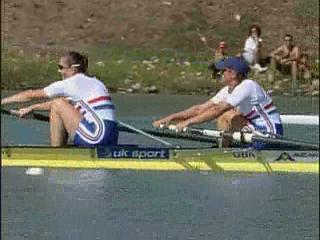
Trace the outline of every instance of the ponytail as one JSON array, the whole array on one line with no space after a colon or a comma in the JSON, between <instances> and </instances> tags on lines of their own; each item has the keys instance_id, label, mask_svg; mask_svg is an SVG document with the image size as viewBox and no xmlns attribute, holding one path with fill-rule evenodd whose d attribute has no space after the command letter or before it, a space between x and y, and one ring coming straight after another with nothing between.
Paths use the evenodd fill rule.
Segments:
<instances>
[{"instance_id":1,"label":"ponytail","mask_svg":"<svg viewBox=\"0 0 320 240\"><path fill-rule=\"evenodd\" d=\"M71 51L66 54L70 62L70 66L75 68L76 69L78 73L82 73L86 74L88 69L88 60L87 56L83 55L80 54L80 53L73 51Z\"/></svg>"}]
</instances>

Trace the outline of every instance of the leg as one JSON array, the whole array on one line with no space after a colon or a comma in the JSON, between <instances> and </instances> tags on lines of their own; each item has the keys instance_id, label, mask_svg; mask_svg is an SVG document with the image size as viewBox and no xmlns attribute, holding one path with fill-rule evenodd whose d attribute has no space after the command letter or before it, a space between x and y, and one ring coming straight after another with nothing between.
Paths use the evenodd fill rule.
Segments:
<instances>
[{"instance_id":1,"label":"leg","mask_svg":"<svg viewBox=\"0 0 320 240\"><path fill-rule=\"evenodd\" d=\"M292 61L291 66L291 72L292 78L295 82L297 79L297 74L298 72L297 63L296 61Z\"/></svg>"},{"instance_id":2,"label":"leg","mask_svg":"<svg viewBox=\"0 0 320 240\"><path fill-rule=\"evenodd\" d=\"M292 61L291 64L291 68L292 84L292 91L293 95L294 95L296 91L298 86L297 85L297 76L298 72L297 65L297 61Z\"/></svg>"},{"instance_id":3,"label":"leg","mask_svg":"<svg viewBox=\"0 0 320 240\"><path fill-rule=\"evenodd\" d=\"M245 117L240 113L237 111L233 109L226 112L218 118L217 123L218 128L219 130L228 131L238 131L242 129L247 123L247 121Z\"/></svg>"},{"instance_id":4,"label":"leg","mask_svg":"<svg viewBox=\"0 0 320 240\"><path fill-rule=\"evenodd\" d=\"M62 146L65 142L66 131L70 137L73 137L78 126L83 117L69 102L61 98L53 100L50 111L50 122L51 144L53 146Z\"/></svg>"},{"instance_id":5,"label":"leg","mask_svg":"<svg viewBox=\"0 0 320 240\"><path fill-rule=\"evenodd\" d=\"M240 131L247 123L247 121L244 116L234 109L226 112L218 118L217 122L217 126L219 130L225 131L229 131L231 132L236 131ZM220 143L222 147L228 147L231 145L232 139L227 138L223 138L221 143Z\"/></svg>"},{"instance_id":6,"label":"leg","mask_svg":"<svg viewBox=\"0 0 320 240\"><path fill-rule=\"evenodd\" d=\"M63 122L59 115L54 111L51 111L50 114L50 138L51 146L62 146L66 144L67 140L67 133L64 127Z\"/></svg>"}]
</instances>

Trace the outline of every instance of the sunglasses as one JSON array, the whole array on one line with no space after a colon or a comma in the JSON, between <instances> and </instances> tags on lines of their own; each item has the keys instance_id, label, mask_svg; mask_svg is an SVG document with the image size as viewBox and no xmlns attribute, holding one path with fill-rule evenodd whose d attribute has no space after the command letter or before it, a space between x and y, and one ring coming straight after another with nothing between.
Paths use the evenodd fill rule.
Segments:
<instances>
[{"instance_id":1,"label":"sunglasses","mask_svg":"<svg viewBox=\"0 0 320 240\"><path fill-rule=\"evenodd\" d=\"M58 64L58 68L59 70L68 69L74 67L80 67L80 64L72 64L71 66L67 67L64 66L60 64Z\"/></svg>"}]
</instances>

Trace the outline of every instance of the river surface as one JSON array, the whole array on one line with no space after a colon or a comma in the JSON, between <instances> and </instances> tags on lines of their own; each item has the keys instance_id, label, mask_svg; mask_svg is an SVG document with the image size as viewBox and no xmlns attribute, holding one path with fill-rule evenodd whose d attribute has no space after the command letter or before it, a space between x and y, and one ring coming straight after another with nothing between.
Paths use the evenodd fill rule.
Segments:
<instances>
[{"instance_id":1,"label":"river surface","mask_svg":"<svg viewBox=\"0 0 320 240\"><path fill-rule=\"evenodd\" d=\"M74 240L152 240L173 239L182 240L223 239L243 239L247 240L282 239L319 239L319 175L299 174L232 174L189 172L168 172L146 171L44 169L43 175L35 176L25 175L26 168L1 168L1 239L18 240L26 239L35 240L44 240L49 239ZM195 103L205 101L205 97L186 96L142 95L119 95L113 96L118 112L118 118L137 127L149 127L153 119L171 112L176 111ZM7 116L1 116L1 144L48 144L48 123L31 120L20 120ZM304 98L273 98L281 112L319 113L318 99ZM317 142L319 134L318 128L302 126L286 126L286 136L294 138ZM150 142L142 137L129 136L134 140ZM126 136L121 136L124 142Z\"/></svg>"}]
</instances>

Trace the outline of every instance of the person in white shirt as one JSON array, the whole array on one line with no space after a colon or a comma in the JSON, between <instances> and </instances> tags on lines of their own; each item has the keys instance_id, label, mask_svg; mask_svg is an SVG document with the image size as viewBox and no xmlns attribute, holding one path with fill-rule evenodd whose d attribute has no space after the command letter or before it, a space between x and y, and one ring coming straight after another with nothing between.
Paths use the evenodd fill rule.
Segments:
<instances>
[{"instance_id":1,"label":"person in white shirt","mask_svg":"<svg viewBox=\"0 0 320 240\"><path fill-rule=\"evenodd\" d=\"M31 105L20 109L15 112L18 116L23 117L35 110L45 110L49 111L50 119L50 138L52 146L62 146L66 144L69 137L76 146L89 147L100 145L109 146L117 145L118 136L118 132L115 114L115 108L107 89L101 81L94 77L87 75L88 62L86 57L77 52L69 52L59 59L58 70L61 73L63 80L55 82L42 89L32 90L26 90L1 100L1 105L12 103L21 103L30 101L34 99L53 99L48 101Z\"/></svg>"},{"instance_id":2,"label":"person in white shirt","mask_svg":"<svg viewBox=\"0 0 320 240\"><path fill-rule=\"evenodd\" d=\"M262 40L260 36L261 36L261 31L260 27L256 25L252 25L250 28L247 38L245 42L244 50L242 54L242 56L249 65L251 69L256 70L259 72L263 72L267 70L267 67L261 67L259 63L259 56Z\"/></svg>"},{"instance_id":3,"label":"person in white shirt","mask_svg":"<svg viewBox=\"0 0 320 240\"><path fill-rule=\"evenodd\" d=\"M171 122L176 122L176 126L179 131L191 125L197 124L212 120L217 119L217 124L219 129L225 131L238 131L243 129L260 132L264 134L268 134L274 136L278 136L283 135L283 130L279 112L273 104L271 98L262 88L259 84L252 80L246 78L249 68L246 62L240 57L232 57L221 60L216 64L216 68L223 71L222 79L226 86L219 91L216 95L207 101L201 104L195 105L183 111L169 115L152 123L156 127L163 125L168 126Z\"/></svg>"}]
</instances>

